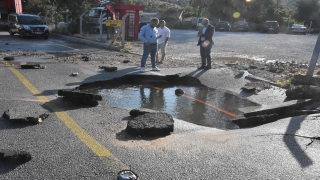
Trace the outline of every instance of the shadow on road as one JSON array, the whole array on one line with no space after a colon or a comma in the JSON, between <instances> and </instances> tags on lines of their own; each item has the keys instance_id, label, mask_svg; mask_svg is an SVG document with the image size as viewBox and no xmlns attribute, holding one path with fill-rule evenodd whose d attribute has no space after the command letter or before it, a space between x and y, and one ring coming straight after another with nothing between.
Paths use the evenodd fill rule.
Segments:
<instances>
[{"instance_id":1,"label":"shadow on road","mask_svg":"<svg viewBox=\"0 0 320 180\"><path fill-rule=\"evenodd\" d=\"M313 164L313 163L312 159L307 156L307 155L296 140L295 138L296 136L295 135L301 127L302 122L306 119L304 117L302 120L301 116L297 117L292 117L286 131L285 135L283 136L283 140L290 151L291 153L298 162L302 168L305 168Z\"/></svg>"}]
</instances>

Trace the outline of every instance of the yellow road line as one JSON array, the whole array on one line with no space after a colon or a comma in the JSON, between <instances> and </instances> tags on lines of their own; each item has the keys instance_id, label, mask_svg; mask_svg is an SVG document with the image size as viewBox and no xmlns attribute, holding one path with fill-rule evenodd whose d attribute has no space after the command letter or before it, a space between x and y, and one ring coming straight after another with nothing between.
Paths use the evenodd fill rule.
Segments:
<instances>
[{"instance_id":1,"label":"yellow road line","mask_svg":"<svg viewBox=\"0 0 320 180\"><path fill-rule=\"evenodd\" d=\"M48 103L46 104L57 116L70 130L73 133L88 147L115 173L117 173L122 170L126 170L131 169L128 167L118 159L105 147L91 136L69 116L69 114L59 107L53 103ZM19 71L12 67L8 67L18 78L33 94L37 96L39 100L44 102L48 102L50 101L46 96L42 95L40 91L35 88Z\"/></svg>"}]
</instances>

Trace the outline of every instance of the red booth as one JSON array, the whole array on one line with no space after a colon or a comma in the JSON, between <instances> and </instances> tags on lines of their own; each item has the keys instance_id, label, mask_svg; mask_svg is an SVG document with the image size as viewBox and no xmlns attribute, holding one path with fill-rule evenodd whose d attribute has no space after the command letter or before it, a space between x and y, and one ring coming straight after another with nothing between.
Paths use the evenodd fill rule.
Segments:
<instances>
[{"instance_id":1,"label":"red booth","mask_svg":"<svg viewBox=\"0 0 320 180\"><path fill-rule=\"evenodd\" d=\"M145 10L145 7L143 6L136 5L118 4L114 4L113 7L115 11L117 19L122 20L122 18L125 14L129 13L129 17L125 19L125 28L126 26L125 33L125 39L128 40L134 40L138 39L139 25L139 11L141 11Z\"/></svg>"}]
</instances>

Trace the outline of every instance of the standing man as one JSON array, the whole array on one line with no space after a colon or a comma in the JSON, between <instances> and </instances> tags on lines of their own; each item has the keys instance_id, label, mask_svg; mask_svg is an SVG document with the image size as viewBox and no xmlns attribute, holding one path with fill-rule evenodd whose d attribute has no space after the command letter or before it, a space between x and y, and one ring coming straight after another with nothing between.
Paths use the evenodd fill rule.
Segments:
<instances>
[{"instance_id":1,"label":"standing man","mask_svg":"<svg viewBox=\"0 0 320 180\"><path fill-rule=\"evenodd\" d=\"M158 39L162 37L162 35L158 35L157 29L155 28L158 24L159 23L159 19L155 18L151 20L150 24L148 24L142 27L139 34L139 38L144 42L143 51L143 55L141 61L141 72L145 72L145 66L149 53L151 57L152 70L155 71L160 71L160 69L156 67L156 61L155 57L158 49Z\"/></svg>"},{"instance_id":2,"label":"standing man","mask_svg":"<svg viewBox=\"0 0 320 180\"><path fill-rule=\"evenodd\" d=\"M156 62L159 63L163 63L163 61L165 57L166 53L166 49L168 41L170 37L170 29L165 26L166 24L167 23L163 20L162 19L159 23L160 27L158 29L158 34L162 35L162 37L158 39L158 49L156 57ZM159 62L159 48L161 51L161 59Z\"/></svg>"},{"instance_id":3,"label":"standing man","mask_svg":"<svg viewBox=\"0 0 320 180\"><path fill-rule=\"evenodd\" d=\"M212 39L212 37L214 33L214 28L213 26L209 24L209 20L206 18L205 17L202 21L203 28L198 33L199 40L197 45L200 46L201 63L202 63L200 67L197 69L207 69L205 70L211 69L211 49L214 43Z\"/></svg>"}]
</instances>

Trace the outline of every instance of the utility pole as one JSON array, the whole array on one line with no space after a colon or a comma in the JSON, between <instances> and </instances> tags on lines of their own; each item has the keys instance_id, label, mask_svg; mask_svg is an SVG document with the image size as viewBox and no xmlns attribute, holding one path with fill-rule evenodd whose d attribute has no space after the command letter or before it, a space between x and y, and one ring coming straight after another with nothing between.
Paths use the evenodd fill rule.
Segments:
<instances>
[{"instance_id":1,"label":"utility pole","mask_svg":"<svg viewBox=\"0 0 320 180\"><path fill-rule=\"evenodd\" d=\"M308 70L306 75L307 81L310 81L313 75L316 65L319 55L320 51L320 33L319 33L317 41L312 55Z\"/></svg>"}]
</instances>

